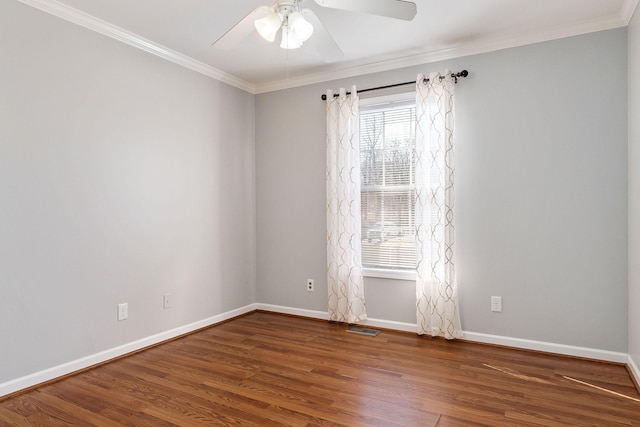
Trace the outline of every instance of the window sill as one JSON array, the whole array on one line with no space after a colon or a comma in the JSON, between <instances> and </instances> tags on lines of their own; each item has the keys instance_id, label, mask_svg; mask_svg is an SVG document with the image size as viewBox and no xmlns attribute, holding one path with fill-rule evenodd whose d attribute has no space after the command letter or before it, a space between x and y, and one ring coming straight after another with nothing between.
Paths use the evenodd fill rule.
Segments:
<instances>
[{"instance_id":1,"label":"window sill","mask_svg":"<svg viewBox=\"0 0 640 427\"><path fill-rule=\"evenodd\" d=\"M416 271L401 271L397 270L385 269L363 268L363 276L366 277L380 278L400 280L415 281L416 279Z\"/></svg>"}]
</instances>

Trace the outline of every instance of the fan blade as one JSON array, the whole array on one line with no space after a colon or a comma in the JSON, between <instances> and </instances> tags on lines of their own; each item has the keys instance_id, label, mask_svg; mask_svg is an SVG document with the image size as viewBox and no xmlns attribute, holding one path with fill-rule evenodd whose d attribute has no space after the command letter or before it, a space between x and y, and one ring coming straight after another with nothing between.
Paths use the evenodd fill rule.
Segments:
<instances>
[{"instance_id":1,"label":"fan blade","mask_svg":"<svg viewBox=\"0 0 640 427\"><path fill-rule=\"evenodd\" d=\"M383 16L409 21L413 19L418 11L415 3L409 1L397 0L314 0L317 4L324 7L365 13Z\"/></svg>"},{"instance_id":2,"label":"fan blade","mask_svg":"<svg viewBox=\"0 0 640 427\"><path fill-rule=\"evenodd\" d=\"M305 19L313 25L314 31L312 36L307 43L313 45L318 51L325 62L335 62L343 58L344 54L330 34L318 18L314 12L309 9L303 9L301 12Z\"/></svg>"},{"instance_id":3,"label":"fan blade","mask_svg":"<svg viewBox=\"0 0 640 427\"><path fill-rule=\"evenodd\" d=\"M235 47L250 34L255 30L254 21L267 15L271 10L269 6L260 6L246 16L234 26L214 42L211 44L216 48L223 50L229 50Z\"/></svg>"}]
</instances>

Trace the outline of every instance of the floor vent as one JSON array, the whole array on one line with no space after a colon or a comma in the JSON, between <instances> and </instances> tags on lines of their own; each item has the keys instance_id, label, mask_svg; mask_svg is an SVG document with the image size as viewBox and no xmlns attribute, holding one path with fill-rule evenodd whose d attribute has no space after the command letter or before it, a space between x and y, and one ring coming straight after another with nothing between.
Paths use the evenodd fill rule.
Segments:
<instances>
[{"instance_id":1,"label":"floor vent","mask_svg":"<svg viewBox=\"0 0 640 427\"><path fill-rule=\"evenodd\" d=\"M347 332L352 333L374 337L378 335L382 331L370 329L358 327L351 327L347 329Z\"/></svg>"}]
</instances>

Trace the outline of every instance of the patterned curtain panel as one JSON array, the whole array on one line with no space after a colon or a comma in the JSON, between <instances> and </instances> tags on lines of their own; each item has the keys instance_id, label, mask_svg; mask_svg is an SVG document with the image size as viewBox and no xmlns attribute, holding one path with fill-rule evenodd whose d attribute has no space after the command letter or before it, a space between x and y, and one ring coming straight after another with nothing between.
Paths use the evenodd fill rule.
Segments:
<instances>
[{"instance_id":1,"label":"patterned curtain panel","mask_svg":"<svg viewBox=\"0 0 640 427\"><path fill-rule=\"evenodd\" d=\"M416 197L415 206L417 273L416 289L417 301L417 332L421 335L426 334L450 339L463 337L458 306L455 267L454 190L454 80L450 77L451 72L447 70L444 74L432 73L425 84L426 76L418 75L416 86Z\"/></svg>"},{"instance_id":2,"label":"patterned curtain panel","mask_svg":"<svg viewBox=\"0 0 640 427\"><path fill-rule=\"evenodd\" d=\"M358 96L354 86L351 90L351 95L347 95L345 89L340 89L338 98L331 90L327 92L326 110L327 114L327 169L326 178L327 200L327 257L328 279L328 312L330 320L340 322L355 323L366 320L361 254L360 172L359 127Z\"/></svg>"}]
</instances>

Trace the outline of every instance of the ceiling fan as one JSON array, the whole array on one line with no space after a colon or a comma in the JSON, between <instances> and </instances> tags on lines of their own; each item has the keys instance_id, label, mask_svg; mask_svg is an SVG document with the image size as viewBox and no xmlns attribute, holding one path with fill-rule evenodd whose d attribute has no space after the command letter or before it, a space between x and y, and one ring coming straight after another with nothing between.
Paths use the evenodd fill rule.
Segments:
<instances>
[{"instance_id":1,"label":"ceiling fan","mask_svg":"<svg viewBox=\"0 0 640 427\"><path fill-rule=\"evenodd\" d=\"M311 9L300 9L301 0L276 0L270 5L260 6L250 13L213 43L214 47L225 50L232 49L248 36L255 29L267 42L273 42L280 31L281 41L280 46L284 49L297 49L314 34L314 39L313 43L323 59L327 62L333 62L343 58L343 52L318 18ZM365 13L409 21L413 19L417 12L416 4L410 1L400 0L313 0L318 6L329 8Z\"/></svg>"}]
</instances>

